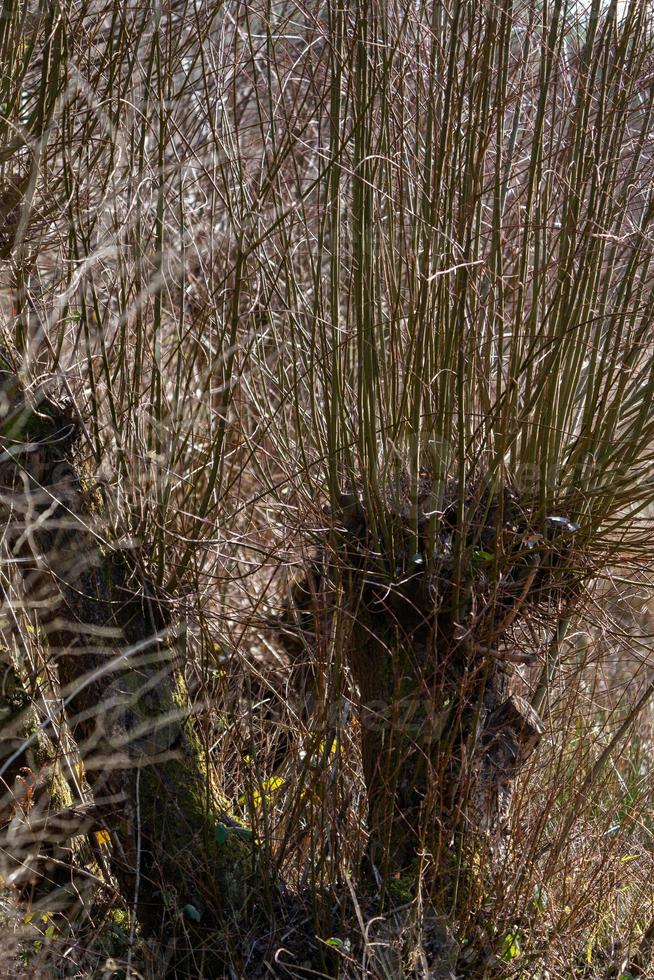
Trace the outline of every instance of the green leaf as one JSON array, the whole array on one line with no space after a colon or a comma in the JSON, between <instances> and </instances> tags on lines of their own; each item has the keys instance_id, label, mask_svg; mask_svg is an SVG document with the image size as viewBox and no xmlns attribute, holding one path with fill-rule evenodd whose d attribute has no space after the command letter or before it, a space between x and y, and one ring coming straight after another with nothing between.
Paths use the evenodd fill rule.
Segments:
<instances>
[{"instance_id":1,"label":"green leaf","mask_svg":"<svg viewBox=\"0 0 654 980\"><path fill-rule=\"evenodd\" d=\"M202 917L202 913L194 906L191 904L187 904L181 910L184 915L190 920L195 923L199 923Z\"/></svg>"},{"instance_id":2,"label":"green leaf","mask_svg":"<svg viewBox=\"0 0 654 980\"><path fill-rule=\"evenodd\" d=\"M520 938L521 935L519 930L515 930L508 933L505 937L503 942L502 955L503 960L507 962L517 958L521 955Z\"/></svg>"},{"instance_id":3,"label":"green leaf","mask_svg":"<svg viewBox=\"0 0 654 980\"><path fill-rule=\"evenodd\" d=\"M239 838L250 842L253 838L253 833L250 829L243 827L233 827L229 828L229 832L235 836Z\"/></svg>"},{"instance_id":4,"label":"green leaf","mask_svg":"<svg viewBox=\"0 0 654 980\"><path fill-rule=\"evenodd\" d=\"M546 911L548 903L548 896L546 890L542 885L536 884L533 890L533 902L538 911L542 913Z\"/></svg>"},{"instance_id":5,"label":"green leaf","mask_svg":"<svg viewBox=\"0 0 654 980\"><path fill-rule=\"evenodd\" d=\"M324 939L325 944L331 947L339 949L343 949L344 947L342 940L336 937L331 937L325 940Z\"/></svg>"},{"instance_id":6,"label":"green leaf","mask_svg":"<svg viewBox=\"0 0 654 980\"><path fill-rule=\"evenodd\" d=\"M493 561L495 556L491 553L485 550L473 550L471 557L471 564L473 568L486 565Z\"/></svg>"}]
</instances>

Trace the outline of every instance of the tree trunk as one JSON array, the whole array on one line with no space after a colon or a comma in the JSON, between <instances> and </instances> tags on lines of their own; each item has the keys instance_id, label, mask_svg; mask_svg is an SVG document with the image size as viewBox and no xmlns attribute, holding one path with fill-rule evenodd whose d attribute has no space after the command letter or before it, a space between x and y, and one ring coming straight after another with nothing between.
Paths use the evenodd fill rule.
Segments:
<instances>
[{"instance_id":1,"label":"tree trunk","mask_svg":"<svg viewBox=\"0 0 654 980\"><path fill-rule=\"evenodd\" d=\"M211 976L211 967L190 962L196 948L199 961L203 939L212 941L215 953L221 943L220 930L237 924L247 908L252 878L252 845L230 819L216 790L187 713L184 689L175 665L175 646L166 612L151 588L130 569L129 557L105 543L87 505L72 458L77 428L72 414L44 397L32 404L25 399L10 371L2 374L3 411L0 503L7 528L5 539L7 561L19 571L26 605L46 640L49 656L56 662L70 726L79 746L97 813L111 833L111 866L129 908L135 910L144 933L175 935L178 948L186 935L187 949L176 954L174 972L182 962L185 975ZM221 820L223 829L216 834L217 820Z\"/></svg>"},{"instance_id":2,"label":"tree trunk","mask_svg":"<svg viewBox=\"0 0 654 980\"><path fill-rule=\"evenodd\" d=\"M454 881L479 847L496 856L501 853L508 825L516 776L539 742L544 729L534 709L512 689L511 653L502 643L507 630L520 611L534 581L538 560L522 567L494 612L477 617L477 629L458 626L451 612L447 567L437 579L440 595L422 568L419 554L415 568L400 576L380 552L380 544L370 542L362 508L343 515L332 535L329 552L345 571L341 577L341 601L347 606L351 632L345 653L361 698L362 759L368 799L370 840L367 857L381 875L387 893L403 902L412 896L419 854L431 855L428 862L434 874L435 894L441 893L450 908ZM490 645L481 647L480 636Z\"/></svg>"}]
</instances>

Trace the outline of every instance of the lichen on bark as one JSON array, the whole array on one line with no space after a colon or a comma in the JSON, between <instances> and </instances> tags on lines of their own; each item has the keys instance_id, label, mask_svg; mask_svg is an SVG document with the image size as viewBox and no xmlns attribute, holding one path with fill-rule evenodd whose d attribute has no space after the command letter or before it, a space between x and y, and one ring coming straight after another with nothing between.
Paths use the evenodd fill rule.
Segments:
<instances>
[{"instance_id":1,"label":"lichen on bark","mask_svg":"<svg viewBox=\"0 0 654 980\"><path fill-rule=\"evenodd\" d=\"M216 820L230 819L226 802L218 792L188 714L178 668L174 626L167 609L126 553L111 545L87 503L75 461L76 421L72 411L43 395L34 400L27 399L11 372L0 372L1 405L0 508L7 525L5 545L8 562L19 570L23 598L47 639L49 656L56 662L62 694L99 815L111 833L111 865L128 907L135 910L145 935L167 932L190 973L195 950L209 937L215 947L217 933L242 924L256 879L253 873L253 844L234 834L219 847L215 833ZM182 922L184 908L195 909L191 921Z\"/></svg>"}]
</instances>

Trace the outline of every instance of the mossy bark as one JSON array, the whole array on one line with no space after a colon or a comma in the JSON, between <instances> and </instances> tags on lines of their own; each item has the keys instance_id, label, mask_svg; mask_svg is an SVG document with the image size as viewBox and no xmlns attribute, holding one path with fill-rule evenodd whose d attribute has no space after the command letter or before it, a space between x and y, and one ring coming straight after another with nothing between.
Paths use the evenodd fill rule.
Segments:
<instances>
[{"instance_id":1,"label":"mossy bark","mask_svg":"<svg viewBox=\"0 0 654 980\"><path fill-rule=\"evenodd\" d=\"M493 650L480 645L474 630L459 627L449 605L447 566L437 579L424 573L422 554L405 560L410 567L397 572L398 553L392 561L384 557L378 541L372 541L361 506L337 516L328 546L340 580L335 600L344 604L352 626L344 652L361 698L361 748L368 801L369 843L368 858L382 877L387 895L406 901L422 854L434 880L434 895L440 893L450 909L457 876L480 847L496 855L501 850L509 819L515 781L519 771L540 740L543 728L534 710L512 690L512 667L497 649L525 593L524 583L506 599L511 612L500 606L500 628L489 621L483 637L493 635Z\"/></svg>"},{"instance_id":2,"label":"mossy bark","mask_svg":"<svg viewBox=\"0 0 654 980\"><path fill-rule=\"evenodd\" d=\"M70 725L80 750L99 815L111 833L111 865L128 907L136 910L144 934L172 934L184 949L174 960L177 970L182 958L186 975L210 975L213 968L192 959L208 936L217 946L221 932L242 921L251 895L253 845L234 832L218 843L215 832L217 818L230 822L195 737L176 667L174 638L166 611L147 582L133 571L128 556L102 542L98 523L91 518L74 464L75 423L71 415L44 397L36 405L25 401L12 374L5 373L0 490L9 558L20 571L25 601L47 639L50 657L56 660Z\"/></svg>"},{"instance_id":3,"label":"mossy bark","mask_svg":"<svg viewBox=\"0 0 654 980\"><path fill-rule=\"evenodd\" d=\"M13 789L15 781L24 767L34 768L34 754L30 740L36 726L36 718L30 697L12 661L8 650L0 648L0 826L4 826L11 818L15 804Z\"/></svg>"},{"instance_id":4,"label":"mossy bark","mask_svg":"<svg viewBox=\"0 0 654 980\"><path fill-rule=\"evenodd\" d=\"M527 703L511 691L511 675L504 664L467 655L463 650L447 655L457 645L441 643L445 655L440 663L434 625L410 623L415 617L407 612L402 623L388 608L368 617L359 611L347 655L361 695L363 768L368 792L372 858L395 876L404 874L414 861L418 849L449 849L456 831L465 826L469 832L491 838L501 833L508 822L513 785L519 769L539 742L543 727Z\"/></svg>"},{"instance_id":5,"label":"mossy bark","mask_svg":"<svg viewBox=\"0 0 654 980\"><path fill-rule=\"evenodd\" d=\"M74 802L70 787L62 771L56 748L49 736L39 728L37 708L28 691L28 686L13 662L7 649L0 651L0 787L0 834L1 848L0 875L16 887L20 896L29 898L31 906L37 901L51 910L65 906L69 918L88 895L91 884L88 877L71 884L75 878L70 841L74 837L79 850L80 838L96 824L96 815L80 801Z\"/></svg>"}]
</instances>

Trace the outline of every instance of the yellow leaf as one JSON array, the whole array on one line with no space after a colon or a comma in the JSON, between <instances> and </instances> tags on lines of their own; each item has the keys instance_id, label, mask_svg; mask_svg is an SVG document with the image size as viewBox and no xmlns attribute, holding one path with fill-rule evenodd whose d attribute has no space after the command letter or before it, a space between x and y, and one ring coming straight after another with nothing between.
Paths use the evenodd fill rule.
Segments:
<instances>
[{"instance_id":1,"label":"yellow leaf","mask_svg":"<svg viewBox=\"0 0 654 980\"><path fill-rule=\"evenodd\" d=\"M259 807L261 805L264 795L267 800L284 785L284 780L281 776L276 776L262 782L263 795L261 791L255 791L252 795L252 800L255 807ZM243 794L238 800L239 805L244 806L247 802L247 794Z\"/></svg>"},{"instance_id":2,"label":"yellow leaf","mask_svg":"<svg viewBox=\"0 0 654 980\"><path fill-rule=\"evenodd\" d=\"M106 830L95 831L95 836L97 843L101 846L105 846L109 844L111 840L110 833Z\"/></svg>"}]
</instances>

